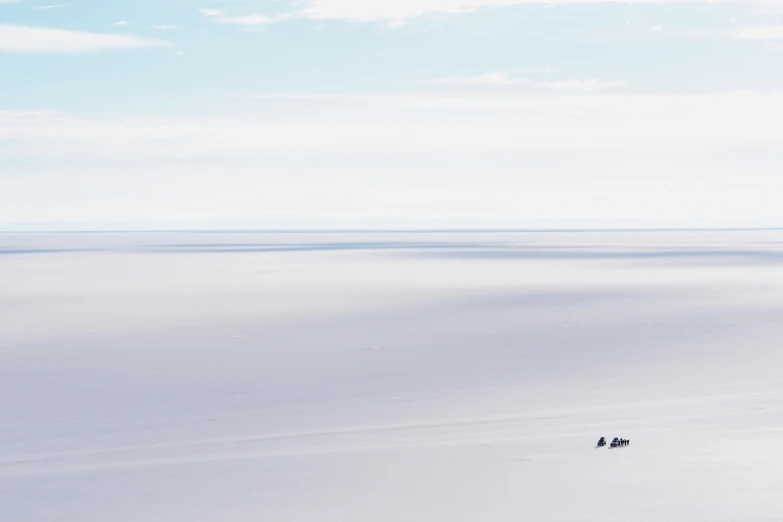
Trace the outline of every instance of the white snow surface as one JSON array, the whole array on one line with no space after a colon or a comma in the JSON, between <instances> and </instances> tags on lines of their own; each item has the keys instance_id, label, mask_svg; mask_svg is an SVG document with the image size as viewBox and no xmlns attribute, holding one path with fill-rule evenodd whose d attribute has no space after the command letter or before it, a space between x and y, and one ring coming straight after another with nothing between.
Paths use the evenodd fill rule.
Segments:
<instances>
[{"instance_id":1,"label":"white snow surface","mask_svg":"<svg viewBox=\"0 0 783 522\"><path fill-rule=\"evenodd\" d=\"M630 231L620 232L421 233L294 233L0 234L0 520L11 522L205 522L666 521L770 521L783 520L783 231ZM630 438L631 446L615 449L594 447L600 436Z\"/></svg>"}]
</instances>

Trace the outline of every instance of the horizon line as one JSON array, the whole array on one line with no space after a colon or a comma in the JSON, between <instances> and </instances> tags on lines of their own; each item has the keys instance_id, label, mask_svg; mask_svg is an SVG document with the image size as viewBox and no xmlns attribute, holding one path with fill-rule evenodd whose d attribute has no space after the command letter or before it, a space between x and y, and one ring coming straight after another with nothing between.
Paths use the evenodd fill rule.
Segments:
<instances>
[{"instance_id":1,"label":"horizon line","mask_svg":"<svg viewBox=\"0 0 783 522\"><path fill-rule=\"evenodd\" d=\"M360 229L356 228L346 229L207 229L61 229L0 229L0 234L117 234L172 233L205 234L234 233L279 234L284 233L299 234L308 233L317 234L340 233L547 233L610 232L677 232L700 231L768 231L783 230L783 226L772 226L768 227L655 227L611 228L500 228L465 228L387 229Z\"/></svg>"}]
</instances>

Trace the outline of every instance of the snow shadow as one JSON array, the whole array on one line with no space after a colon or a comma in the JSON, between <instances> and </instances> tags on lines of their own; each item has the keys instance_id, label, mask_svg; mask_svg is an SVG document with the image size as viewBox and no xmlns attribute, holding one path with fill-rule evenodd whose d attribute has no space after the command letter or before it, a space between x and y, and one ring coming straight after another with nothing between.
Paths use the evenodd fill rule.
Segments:
<instances>
[{"instance_id":1,"label":"snow shadow","mask_svg":"<svg viewBox=\"0 0 783 522\"><path fill-rule=\"evenodd\" d=\"M88 249L70 248L62 248L58 249L52 248L0 248L0 256L7 255L43 254L68 253L78 253L91 251Z\"/></svg>"},{"instance_id":2,"label":"snow shadow","mask_svg":"<svg viewBox=\"0 0 783 522\"><path fill-rule=\"evenodd\" d=\"M468 250L472 249L487 248L487 243L474 243L407 242L355 241L357 242L308 242L286 243L189 243L153 245L142 247L142 251L151 252L180 253L236 253L277 252L337 251L378 250L430 250L453 249ZM492 245L492 248L503 248L499 245Z\"/></svg>"},{"instance_id":3,"label":"snow shadow","mask_svg":"<svg viewBox=\"0 0 783 522\"><path fill-rule=\"evenodd\" d=\"M586 246L576 248L550 247L531 247L510 246L502 248L489 248L459 249L448 251L428 252L411 254L436 259L495 260L658 260L695 261L723 263L777 263L783 261L783 251L748 249L724 249L700 248L684 249L670 248L630 250L614 249L604 249L598 245L594 248Z\"/></svg>"}]
</instances>

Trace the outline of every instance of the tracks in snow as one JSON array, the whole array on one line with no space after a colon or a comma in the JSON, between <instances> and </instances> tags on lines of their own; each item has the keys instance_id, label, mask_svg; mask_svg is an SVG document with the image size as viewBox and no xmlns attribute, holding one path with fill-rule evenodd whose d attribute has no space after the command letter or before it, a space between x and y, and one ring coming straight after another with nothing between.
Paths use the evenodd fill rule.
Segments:
<instances>
[{"instance_id":1,"label":"tracks in snow","mask_svg":"<svg viewBox=\"0 0 783 522\"><path fill-rule=\"evenodd\" d=\"M732 408L726 408L726 400L756 398L766 395L778 395L782 392L761 392L757 393L731 394L565 410L555 410L533 414L483 417L467 417L424 422L342 427L331 429L220 437L142 445L129 445L68 452L51 452L0 459L0 479L22 475L61 474L236 461L279 457L400 450L414 450L422 448L480 446L526 442L545 450L536 458L564 458L568 450L557 453L564 447L581 448L583 438L590 448L589 440L606 431L629 433L679 432L726 433L741 431L748 422L770 429L778 429L783 418L778 410L736 405ZM546 449L550 440L559 440L557 452ZM84 429L85 440L89 438L91 425ZM569 438L574 438L574 445L562 444Z\"/></svg>"}]
</instances>

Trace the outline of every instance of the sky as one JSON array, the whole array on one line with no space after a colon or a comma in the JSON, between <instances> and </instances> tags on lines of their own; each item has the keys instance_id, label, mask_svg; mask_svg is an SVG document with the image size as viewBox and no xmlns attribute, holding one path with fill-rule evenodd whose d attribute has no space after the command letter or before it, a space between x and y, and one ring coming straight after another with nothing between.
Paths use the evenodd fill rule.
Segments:
<instances>
[{"instance_id":1,"label":"sky","mask_svg":"<svg viewBox=\"0 0 783 522\"><path fill-rule=\"evenodd\" d=\"M420 0L0 0L0 230L211 229L331 229L725 227L783 226L783 153L783 0L754 1Z\"/></svg>"}]
</instances>

